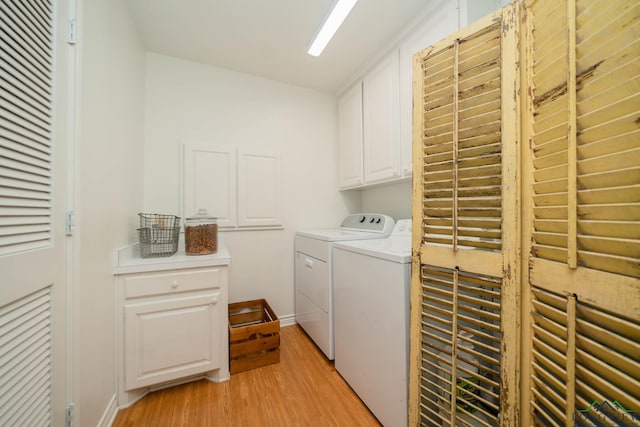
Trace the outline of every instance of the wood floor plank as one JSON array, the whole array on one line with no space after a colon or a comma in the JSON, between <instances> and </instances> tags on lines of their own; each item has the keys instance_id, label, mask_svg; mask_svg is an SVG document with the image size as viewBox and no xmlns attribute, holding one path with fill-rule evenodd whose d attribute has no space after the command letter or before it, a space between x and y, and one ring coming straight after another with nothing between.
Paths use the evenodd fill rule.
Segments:
<instances>
[{"instance_id":1,"label":"wood floor plank","mask_svg":"<svg viewBox=\"0 0 640 427\"><path fill-rule=\"evenodd\" d=\"M153 392L117 414L113 427L139 427L150 426L185 427L236 426L381 426L376 419L336 371L333 364L326 359L299 326L281 327L281 359L280 363L232 375L229 382L218 384L206 380L202 380Z\"/></svg>"}]
</instances>

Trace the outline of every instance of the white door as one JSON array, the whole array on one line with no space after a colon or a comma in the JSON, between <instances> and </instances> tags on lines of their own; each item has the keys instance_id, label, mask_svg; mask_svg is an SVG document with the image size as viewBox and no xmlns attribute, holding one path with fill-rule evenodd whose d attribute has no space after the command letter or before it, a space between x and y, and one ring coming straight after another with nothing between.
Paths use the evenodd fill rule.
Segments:
<instances>
[{"instance_id":1,"label":"white door","mask_svg":"<svg viewBox=\"0 0 640 427\"><path fill-rule=\"evenodd\" d=\"M238 226L243 227L253 227L258 226L269 227L281 226L283 213L282 204L280 165L280 156L274 153L264 152L257 152L253 150L238 149Z\"/></svg>"},{"instance_id":2,"label":"white door","mask_svg":"<svg viewBox=\"0 0 640 427\"><path fill-rule=\"evenodd\" d=\"M217 217L218 227L233 227L237 226L236 201L236 149L232 146L217 145L204 142L184 142L183 147L183 182L182 186L183 198L183 213L184 219L195 215L199 209L206 209L209 215Z\"/></svg>"},{"instance_id":3,"label":"white door","mask_svg":"<svg viewBox=\"0 0 640 427\"><path fill-rule=\"evenodd\" d=\"M220 328L219 324L221 319L220 290L202 295L180 298L175 296L153 301L148 300L125 305L124 311L125 327L125 383L127 391L221 368Z\"/></svg>"},{"instance_id":4,"label":"white door","mask_svg":"<svg viewBox=\"0 0 640 427\"><path fill-rule=\"evenodd\" d=\"M366 184L384 181L399 177L400 136L399 119L399 67L398 51L394 51L363 79L363 128L364 150L364 180Z\"/></svg>"},{"instance_id":5,"label":"white door","mask_svg":"<svg viewBox=\"0 0 640 427\"><path fill-rule=\"evenodd\" d=\"M362 104L362 84L359 82L341 96L338 102L339 128L340 184L341 189L356 187L363 184L363 127Z\"/></svg>"},{"instance_id":6,"label":"white door","mask_svg":"<svg viewBox=\"0 0 640 427\"><path fill-rule=\"evenodd\" d=\"M66 1L53 2L41 0L1 0L0 27L0 309L0 425L63 425L66 399L65 266L65 235L66 153L65 149L68 75L66 71L70 50L64 39L66 35L57 30L66 28L68 13Z\"/></svg>"}]
</instances>

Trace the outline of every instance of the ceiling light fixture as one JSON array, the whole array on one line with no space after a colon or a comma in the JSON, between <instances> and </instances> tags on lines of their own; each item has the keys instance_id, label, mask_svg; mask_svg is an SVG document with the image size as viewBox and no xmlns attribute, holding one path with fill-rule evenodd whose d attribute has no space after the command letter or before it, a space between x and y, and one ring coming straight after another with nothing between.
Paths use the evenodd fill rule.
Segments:
<instances>
[{"instance_id":1,"label":"ceiling light fixture","mask_svg":"<svg viewBox=\"0 0 640 427\"><path fill-rule=\"evenodd\" d=\"M307 53L313 56L319 56L350 12L358 0L338 0L316 37L312 43Z\"/></svg>"}]
</instances>

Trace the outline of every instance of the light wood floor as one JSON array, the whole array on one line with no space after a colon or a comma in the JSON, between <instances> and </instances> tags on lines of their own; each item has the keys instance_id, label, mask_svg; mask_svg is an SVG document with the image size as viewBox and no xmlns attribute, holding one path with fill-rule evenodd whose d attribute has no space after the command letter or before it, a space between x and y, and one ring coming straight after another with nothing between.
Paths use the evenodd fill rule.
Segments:
<instances>
[{"instance_id":1,"label":"light wood floor","mask_svg":"<svg viewBox=\"0 0 640 427\"><path fill-rule=\"evenodd\" d=\"M130 407L119 412L113 426L187 426L191 427L212 426L381 426L325 357L298 326L289 326L281 329L281 362L276 364L232 375L229 382L218 384L202 380L150 393Z\"/></svg>"}]
</instances>

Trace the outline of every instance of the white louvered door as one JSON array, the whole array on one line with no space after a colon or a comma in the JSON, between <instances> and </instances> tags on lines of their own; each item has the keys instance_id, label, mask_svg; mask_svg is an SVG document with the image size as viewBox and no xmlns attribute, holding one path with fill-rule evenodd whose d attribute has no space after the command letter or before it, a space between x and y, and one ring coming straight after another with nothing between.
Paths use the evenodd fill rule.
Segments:
<instances>
[{"instance_id":1,"label":"white louvered door","mask_svg":"<svg viewBox=\"0 0 640 427\"><path fill-rule=\"evenodd\" d=\"M443 426L513 426L518 424L518 387L519 263L518 184L519 141L518 122L519 98L518 50L519 8L515 3L417 54L414 71L414 151L413 238L410 387L410 425Z\"/></svg>"},{"instance_id":2,"label":"white louvered door","mask_svg":"<svg viewBox=\"0 0 640 427\"><path fill-rule=\"evenodd\" d=\"M26 1L0 0L0 426L28 426L63 425L66 398L65 319L64 247L65 172L67 52L64 36L55 29L66 27L67 14L66 1L38 0Z\"/></svg>"},{"instance_id":3,"label":"white louvered door","mask_svg":"<svg viewBox=\"0 0 640 427\"><path fill-rule=\"evenodd\" d=\"M523 249L529 269L522 281L528 284L523 296L525 313L531 313L523 338L523 407L528 409L528 425L551 426L600 425L640 425L640 34L640 2L633 0L534 0L525 2L526 20L525 43L527 102L524 133L529 142L529 150L525 150L523 195L528 204L525 209Z\"/></svg>"}]
</instances>

